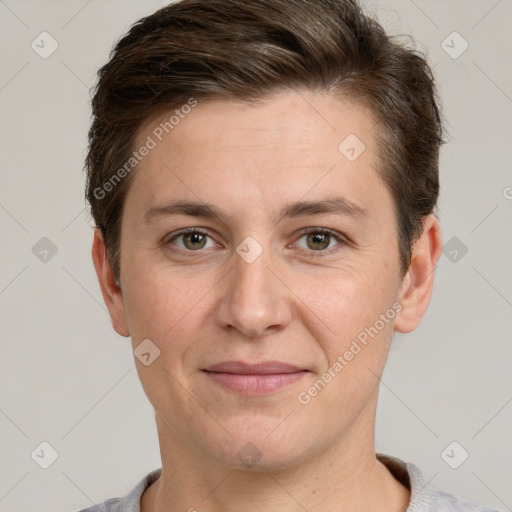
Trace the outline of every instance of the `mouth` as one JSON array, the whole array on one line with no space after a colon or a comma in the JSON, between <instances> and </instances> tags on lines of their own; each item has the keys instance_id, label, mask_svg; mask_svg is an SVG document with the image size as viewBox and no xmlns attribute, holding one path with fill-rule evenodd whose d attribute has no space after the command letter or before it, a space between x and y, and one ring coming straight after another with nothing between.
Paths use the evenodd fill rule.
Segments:
<instances>
[{"instance_id":1,"label":"mouth","mask_svg":"<svg viewBox=\"0 0 512 512\"><path fill-rule=\"evenodd\" d=\"M205 374L217 384L234 392L246 395L256 395L267 394L279 390L296 382L304 376L309 371L302 368L279 361L268 361L260 363L251 364L240 361L229 361L216 364L204 370Z\"/></svg>"}]
</instances>

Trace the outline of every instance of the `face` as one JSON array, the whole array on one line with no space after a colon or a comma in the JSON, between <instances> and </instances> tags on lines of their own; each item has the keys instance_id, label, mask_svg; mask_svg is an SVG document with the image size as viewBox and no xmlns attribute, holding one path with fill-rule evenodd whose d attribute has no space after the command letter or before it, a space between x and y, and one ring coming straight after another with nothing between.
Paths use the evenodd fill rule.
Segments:
<instances>
[{"instance_id":1,"label":"face","mask_svg":"<svg viewBox=\"0 0 512 512\"><path fill-rule=\"evenodd\" d=\"M296 463L340 443L352 443L359 437L371 434L379 383L393 332L400 321L400 301L411 279L400 282L398 242L392 198L377 172L379 164L375 142L377 126L370 111L325 94L282 92L256 105L216 100L198 103L160 142L154 131L172 112L145 124L138 134L137 148L151 138L157 143L138 166L126 199L121 233L121 289L108 304L118 333L131 336L134 350L145 340L147 365L134 358L142 386L155 410L160 433L229 466L274 469Z\"/></svg>"}]
</instances>

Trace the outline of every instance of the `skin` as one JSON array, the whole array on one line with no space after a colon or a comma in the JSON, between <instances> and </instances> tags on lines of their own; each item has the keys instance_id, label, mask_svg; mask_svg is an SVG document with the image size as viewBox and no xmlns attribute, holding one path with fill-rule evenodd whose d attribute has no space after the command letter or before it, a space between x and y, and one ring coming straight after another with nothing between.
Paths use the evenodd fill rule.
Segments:
<instances>
[{"instance_id":1,"label":"skin","mask_svg":"<svg viewBox=\"0 0 512 512\"><path fill-rule=\"evenodd\" d=\"M414 245L411 264L404 278L400 279L398 244L392 198L376 170L378 163L374 136L378 127L370 111L327 94L283 91L254 106L226 100L201 101L139 164L126 200L122 223L120 288L116 284L99 230L95 230L92 255L101 290L115 329L121 336L131 336L134 349L147 338L160 349L160 356L147 366L134 358L141 384L155 410L162 461L162 476L142 495L142 512L164 512L171 503L174 510L227 511L398 511L407 509L411 493L375 457L374 434L378 387L394 331L409 332L416 328L426 310L432 293L434 269L442 248L439 222L434 215L425 218L423 235ZM215 384L202 370L212 364L229 360L259 361L276 359L309 370L300 381L264 396L244 396ZM375 323L396 302L403 309L306 405L296 398L320 378L361 332ZM368 211L364 220L332 212L272 221L274 213L294 201L320 201L340 195ZM194 200L213 204L223 211L223 221L180 215L156 219L149 225L141 221L148 208L178 199ZM348 240L344 245L333 237L325 243L322 254L303 231L307 227L329 228ZM341 141L353 132L367 147L353 163L337 150ZM235 250L248 235L254 238L264 250L256 260L248 264ZM205 247L193 251L198 242L184 236L171 240L178 229L200 226L209 232ZM237 454L249 441L258 449L259 457L250 468ZM144 124L138 133L137 148L141 145L167 114Z\"/></svg>"}]
</instances>

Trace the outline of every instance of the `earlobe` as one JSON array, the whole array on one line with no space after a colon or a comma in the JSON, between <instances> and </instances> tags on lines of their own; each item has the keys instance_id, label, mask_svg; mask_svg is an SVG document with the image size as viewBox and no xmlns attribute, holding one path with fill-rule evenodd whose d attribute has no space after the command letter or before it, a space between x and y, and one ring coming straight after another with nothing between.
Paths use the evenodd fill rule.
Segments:
<instances>
[{"instance_id":1,"label":"earlobe","mask_svg":"<svg viewBox=\"0 0 512 512\"><path fill-rule=\"evenodd\" d=\"M98 279L103 298L109 312L114 330L122 336L126 337L130 336L126 317L126 313L121 289L108 259L105 246L101 232L99 228L95 228L91 254Z\"/></svg>"},{"instance_id":2,"label":"earlobe","mask_svg":"<svg viewBox=\"0 0 512 512\"><path fill-rule=\"evenodd\" d=\"M396 318L394 327L396 331L404 333L413 331L419 324L428 307L432 294L434 279L434 271L442 250L442 244L439 220L432 214L424 219L422 236L415 242L413 247L410 266L402 282L398 299L403 307Z\"/></svg>"}]
</instances>

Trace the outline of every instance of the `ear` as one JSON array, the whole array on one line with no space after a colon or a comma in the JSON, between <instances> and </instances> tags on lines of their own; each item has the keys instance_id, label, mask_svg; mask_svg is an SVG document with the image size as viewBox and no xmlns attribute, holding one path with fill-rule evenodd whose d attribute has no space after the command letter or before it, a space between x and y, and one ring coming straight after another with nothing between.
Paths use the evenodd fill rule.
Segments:
<instances>
[{"instance_id":1,"label":"ear","mask_svg":"<svg viewBox=\"0 0 512 512\"><path fill-rule=\"evenodd\" d=\"M419 324L428 307L432 293L434 280L434 270L442 250L442 241L439 221L435 215L431 214L424 219L422 235L413 246L410 266L402 282L398 299L402 306L402 310L397 314L394 327L396 331L404 333L413 331Z\"/></svg>"},{"instance_id":2,"label":"ear","mask_svg":"<svg viewBox=\"0 0 512 512\"><path fill-rule=\"evenodd\" d=\"M113 327L118 334L125 337L130 336L121 288L116 282L115 274L107 257L106 250L101 232L99 228L95 228L91 254L101 290L104 300L110 315Z\"/></svg>"}]
</instances>

